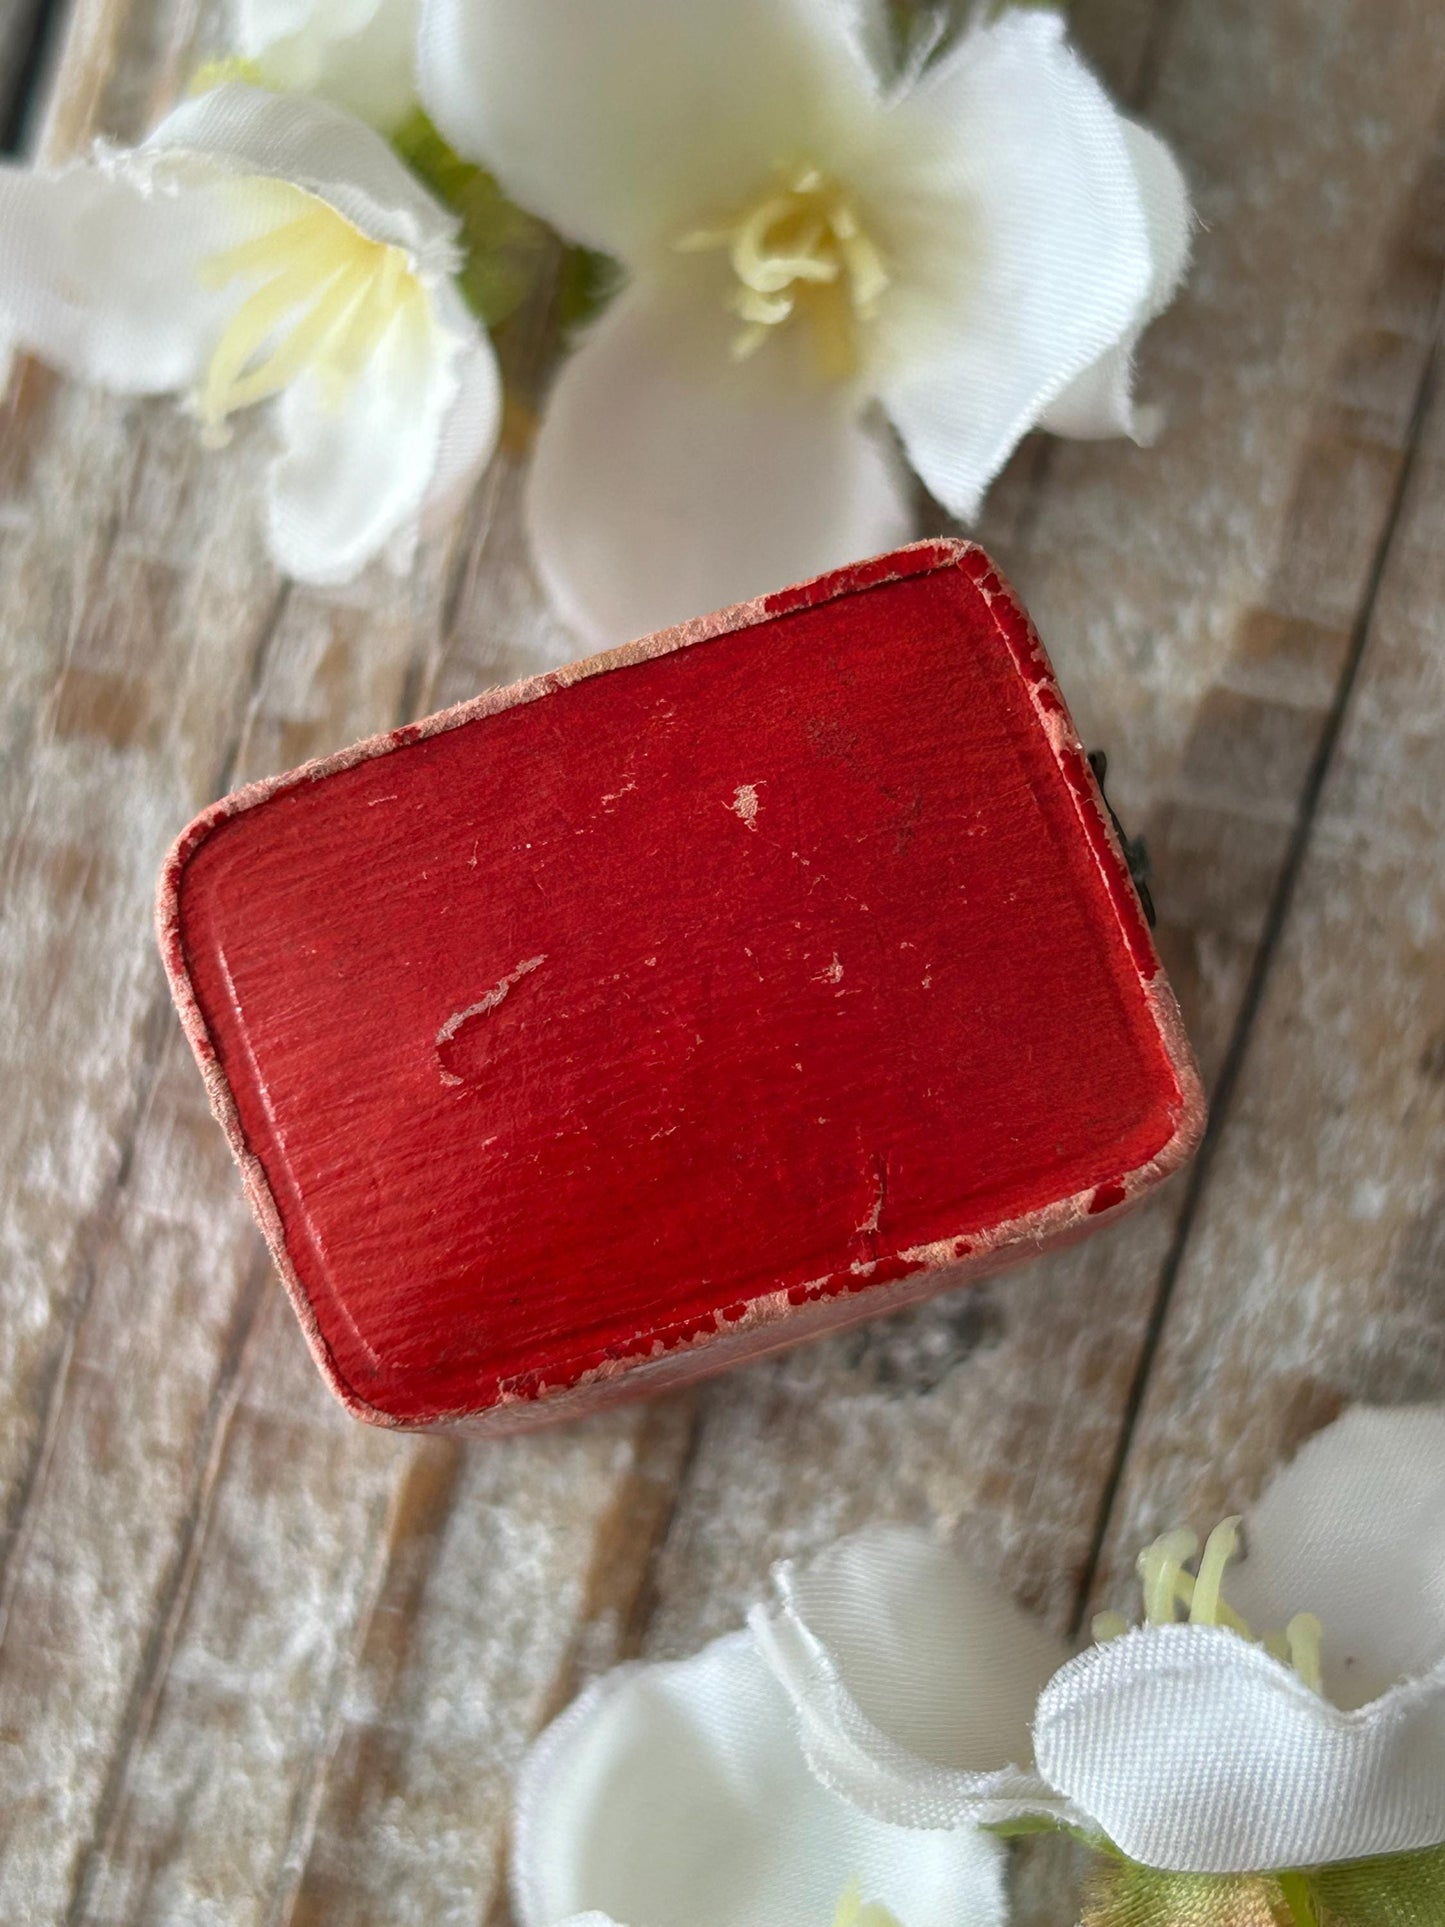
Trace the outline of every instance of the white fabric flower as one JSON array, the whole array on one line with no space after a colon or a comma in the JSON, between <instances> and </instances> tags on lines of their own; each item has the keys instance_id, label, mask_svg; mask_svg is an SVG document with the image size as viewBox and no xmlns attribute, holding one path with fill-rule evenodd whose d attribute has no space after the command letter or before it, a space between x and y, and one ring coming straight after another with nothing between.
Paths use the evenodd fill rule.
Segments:
<instances>
[{"instance_id":1,"label":"white fabric flower","mask_svg":"<svg viewBox=\"0 0 1445 1927\"><path fill-rule=\"evenodd\" d=\"M252 65L262 84L280 91L313 94L350 112L386 134L396 130L416 103L416 64L417 0L232 0L232 37L237 55Z\"/></svg>"},{"instance_id":2,"label":"white fabric flower","mask_svg":"<svg viewBox=\"0 0 1445 1927\"><path fill-rule=\"evenodd\" d=\"M1032 1707L1028 1684L1041 1673L1039 1635L988 1596L960 1562L918 1536L873 1533L839 1544L806 1569L779 1569L780 1603L753 1616L760 1648L796 1705L805 1754L824 1784L895 1824L963 1827L1035 1815L1108 1841L1134 1862L1184 1875L1280 1872L1417 1852L1445 1841L1445 1410L1353 1411L1310 1442L1272 1484L1246 1524L1247 1558L1220 1591L1236 1522L1213 1536L1192 1576L1190 1535L1166 1535L1141 1563L1156 1618L1185 1606L1198 1623L1151 1624L1093 1646L1048 1678ZM1249 1627L1287 1626L1283 1641L1254 1644Z\"/></svg>"},{"instance_id":3,"label":"white fabric flower","mask_svg":"<svg viewBox=\"0 0 1445 1927\"><path fill-rule=\"evenodd\" d=\"M905 539L912 521L906 473L880 428L891 421L913 467L950 511L967 518L1021 434L1038 424L1072 435L1134 433L1129 362L1140 330L1168 300L1185 267L1189 221L1184 183L1162 143L1121 117L1067 44L1059 16L1032 8L972 29L919 76L886 82L884 0L526 0L423 0L418 62L423 101L455 148L492 168L513 197L577 240L619 256L631 274L629 290L596 324L560 375L537 443L528 517L539 570L564 615L596 642L615 641L818 572Z\"/></svg>"},{"instance_id":4,"label":"white fabric flower","mask_svg":"<svg viewBox=\"0 0 1445 1927\"><path fill-rule=\"evenodd\" d=\"M884 1927L883 1909L899 1927L1002 1927L1004 1916L1002 1849L985 1835L898 1829L871 1818L828 1793L809 1772L797 1745L789 1702L763 1665L748 1634L737 1632L683 1661L623 1666L596 1683L542 1736L525 1762L517 1786L512 1862L514 1905L519 1927L619 1923L624 1927L826 1927L835 1920Z\"/></svg>"},{"instance_id":5,"label":"white fabric flower","mask_svg":"<svg viewBox=\"0 0 1445 1927\"><path fill-rule=\"evenodd\" d=\"M346 580L380 552L399 568L409 562L422 514L440 511L495 446L501 394L493 351L451 282L454 224L369 127L323 103L229 83L179 106L137 150L98 148L91 159L48 173L0 169L0 333L71 374L127 394L184 393L211 441L223 440L234 411L274 397L280 446L267 482L268 535L277 562L292 575L320 584Z\"/></svg>"}]
</instances>

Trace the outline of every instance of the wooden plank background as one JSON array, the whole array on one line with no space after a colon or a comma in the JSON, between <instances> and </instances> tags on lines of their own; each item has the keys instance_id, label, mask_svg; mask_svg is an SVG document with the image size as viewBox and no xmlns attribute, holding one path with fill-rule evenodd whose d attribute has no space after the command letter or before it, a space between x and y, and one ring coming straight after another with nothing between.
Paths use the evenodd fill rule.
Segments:
<instances>
[{"instance_id":1,"label":"wooden plank background","mask_svg":"<svg viewBox=\"0 0 1445 1927\"><path fill-rule=\"evenodd\" d=\"M253 483L263 432L207 456L169 404L116 403L18 366L0 438L0 1915L8 1922L502 1925L509 1774L532 1733L588 1676L628 1654L677 1654L736 1622L772 1562L874 1517L940 1521L1061 1629L1128 1595L1133 1549L1162 1525L1247 1503L1279 1458L1353 1397L1389 1402L1445 1395L1445 404L1434 369L1445 261L1445 42L1437 0L1075 0L1075 32L1120 95L1174 140L1196 188L1202 224L1190 288L1148 341L1141 379L1169 420L1159 447L1029 443L995 490L981 531L1034 610L1087 739L1110 749L1115 803L1153 845L1163 947L1215 1096L1212 1135L1191 1174L1127 1224L1012 1277L673 1398L528 1440L479 1446L366 1431L330 1404L275 1282L170 1010L148 929L152 875L173 831L217 792L572 653L538 600L517 535L518 453L506 451L412 579L322 595L278 580L256 541ZM217 36L214 15L191 0L73 0L38 141L49 158L145 131ZM1017 1864L1018 1917L1030 1927L1073 1921L1069 1854L1034 1850ZM544 373L551 336L543 300L507 327L503 355L524 390Z\"/></svg>"}]
</instances>

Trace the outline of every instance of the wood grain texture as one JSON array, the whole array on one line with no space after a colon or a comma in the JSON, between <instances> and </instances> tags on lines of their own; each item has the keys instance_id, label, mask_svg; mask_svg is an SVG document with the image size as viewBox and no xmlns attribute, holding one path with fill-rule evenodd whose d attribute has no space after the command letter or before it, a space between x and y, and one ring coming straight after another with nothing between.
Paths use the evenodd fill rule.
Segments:
<instances>
[{"instance_id":1,"label":"wood grain texture","mask_svg":"<svg viewBox=\"0 0 1445 1927\"><path fill-rule=\"evenodd\" d=\"M517 532L518 455L503 456L413 582L319 597L276 582L254 537L258 432L204 458L169 406L112 404L23 366L11 388L0 451L0 1047L4 1265L0 1357L0 1918L42 1922L424 1923L501 1920L508 1773L533 1730L585 1677L631 1651L678 1651L734 1622L773 1558L876 1515L941 1520L1061 1626L1076 1617L1102 1543L1098 1598L1119 1597L1133 1541L1157 1521L1247 1498L1276 1458L1350 1396L1430 1396L1441 1390L1440 1069L1440 524L1445 442L1437 403L1409 474L1441 283L1437 131L1445 58L1430 0L1079 0L1078 31L1115 84L1180 146L1205 217L1191 289L1148 341L1142 385L1170 419L1156 450L1030 444L996 490L985 533L1038 618L1086 735L1112 751L1115 800L1154 843L1166 955L1208 1070L1230 1086L1206 1180L1066 1259L682 1397L550 1436L482 1448L370 1435L332 1412L273 1282L168 1011L146 924L153 869L170 834L217 791L572 653L537 601ZM187 0L75 0L44 136L49 153L141 132L215 31ZM1020 1916L1034 1927L1069 1927L1068 1855L1042 1855L1020 1871ZM544 298L508 329L513 373L533 386L549 340ZM1337 698L1363 638L1353 698L1333 746Z\"/></svg>"},{"instance_id":2,"label":"wood grain texture","mask_svg":"<svg viewBox=\"0 0 1445 1927\"><path fill-rule=\"evenodd\" d=\"M1277 1464L1347 1401L1401 1403L1445 1397L1445 872L1445 664L1439 627L1445 577L1439 530L1445 506L1445 404L1432 363L1419 434L1378 588L1369 601L1336 747L1290 890L1285 922L1260 999L1225 1129L1207 1169L1193 1232L1167 1303L1156 1357L1129 1449L1101 1572L1101 1597L1124 1586L1130 1546L1164 1517L1201 1519L1245 1505ZM1445 260L1445 154L1422 195L1413 240L1421 257Z\"/></svg>"}]
</instances>

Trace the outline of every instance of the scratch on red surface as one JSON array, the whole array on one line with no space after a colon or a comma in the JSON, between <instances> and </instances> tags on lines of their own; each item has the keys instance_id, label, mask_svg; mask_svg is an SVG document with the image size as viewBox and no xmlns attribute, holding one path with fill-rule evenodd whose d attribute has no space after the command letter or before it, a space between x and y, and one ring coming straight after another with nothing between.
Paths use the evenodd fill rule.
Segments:
<instances>
[{"instance_id":1,"label":"scratch on red surface","mask_svg":"<svg viewBox=\"0 0 1445 1927\"><path fill-rule=\"evenodd\" d=\"M479 1000L454 1012L438 1029L435 1040L442 1082L449 1085L459 1085L466 1081L464 1077L453 1072L447 1065L447 1048L463 1031L465 1026L497 1009L506 999L515 984L547 962L546 955L539 955L522 961Z\"/></svg>"}]
</instances>

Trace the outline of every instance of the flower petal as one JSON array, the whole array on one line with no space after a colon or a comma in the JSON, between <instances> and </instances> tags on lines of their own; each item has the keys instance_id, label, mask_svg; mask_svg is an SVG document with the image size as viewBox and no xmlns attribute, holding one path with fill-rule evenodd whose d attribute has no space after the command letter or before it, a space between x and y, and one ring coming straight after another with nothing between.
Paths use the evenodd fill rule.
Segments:
<instances>
[{"instance_id":1,"label":"flower petal","mask_svg":"<svg viewBox=\"0 0 1445 1927\"><path fill-rule=\"evenodd\" d=\"M0 336L40 355L71 375L123 393L162 393L191 385L203 367L235 298L204 286L197 270L203 258L265 229L267 212L240 204L223 174L203 163L190 165L184 187L160 192L122 156L107 156L99 167L80 162L54 174L0 168Z\"/></svg>"},{"instance_id":2,"label":"flower petal","mask_svg":"<svg viewBox=\"0 0 1445 1927\"><path fill-rule=\"evenodd\" d=\"M680 1662L624 1667L598 1681L543 1735L523 1766L517 1789L512 1881L519 1927L549 1927L582 1913L642 1927L827 1927L842 1891L856 1879L866 1899L883 1903L905 1927L997 1927L1003 1920L1002 1855L997 1843L973 1831L921 1833L884 1826L832 1796L811 1777L796 1745L788 1701L764 1667L748 1634L739 1632Z\"/></svg>"},{"instance_id":3,"label":"flower petal","mask_svg":"<svg viewBox=\"0 0 1445 1927\"><path fill-rule=\"evenodd\" d=\"M725 4L680 4L674 0L423 0L418 62L422 98L439 128L458 151L493 168L512 197L569 236L632 260L666 246L679 233L727 213L776 166L796 155L828 150L877 105L877 84L863 47L879 30L880 0L725 0Z\"/></svg>"},{"instance_id":4,"label":"flower petal","mask_svg":"<svg viewBox=\"0 0 1445 1927\"><path fill-rule=\"evenodd\" d=\"M321 198L370 238L405 248L428 278L440 277L454 266L456 218L435 199L373 128L323 101L298 95L281 95L234 81L183 102L163 120L133 157L138 169L148 163L162 172L177 154L202 155L240 177L281 178Z\"/></svg>"},{"instance_id":5,"label":"flower petal","mask_svg":"<svg viewBox=\"0 0 1445 1927\"><path fill-rule=\"evenodd\" d=\"M320 197L371 238L405 247L424 281L435 286L452 267L455 219L430 196L373 130L321 102L277 96L250 86L228 83L180 105L135 151L98 147L93 158L52 174L0 168L0 228L5 252L0 280L0 332L73 374L121 392L156 393L191 387L203 370L238 299L234 285L208 286L201 270L206 260L266 231L280 219L274 182L288 182Z\"/></svg>"},{"instance_id":6,"label":"flower petal","mask_svg":"<svg viewBox=\"0 0 1445 1927\"><path fill-rule=\"evenodd\" d=\"M500 432L503 404L501 376L490 338L479 326L452 282L441 282L433 293L434 310L444 332L463 343L456 365L456 393L442 420L434 470L422 507L424 527L451 514L495 449Z\"/></svg>"},{"instance_id":7,"label":"flower petal","mask_svg":"<svg viewBox=\"0 0 1445 1927\"><path fill-rule=\"evenodd\" d=\"M1445 1667L1358 1712L1340 1712L1259 1647L1222 1627L1180 1625L1142 1628L1080 1655L1054 1677L1041 1697L1034 1727L1039 1770L1127 1855L1150 1866L1182 1872L1242 1872L1305 1867L1421 1848L1445 1840Z\"/></svg>"},{"instance_id":8,"label":"flower petal","mask_svg":"<svg viewBox=\"0 0 1445 1927\"><path fill-rule=\"evenodd\" d=\"M237 51L255 61L266 87L316 95L386 133L398 127L416 101L415 60L418 0L242 0L238 8Z\"/></svg>"},{"instance_id":9,"label":"flower petal","mask_svg":"<svg viewBox=\"0 0 1445 1927\"><path fill-rule=\"evenodd\" d=\"M752 1624L760 1648L799 1710L804 1751L823 1782L868 1811L903 1826L932 1827L1005 1820L1027 1812L1069 1817L1035 1774L1025 1769L1031 1755L1029 1724L1040 1688L1067 1656L1062 1644L926 1534L902 1528L876 1528L840 1541L806 1566L783 1565L774 1572L781 1605L756 1609Z\"/></svg>"},{"instance_id":10,"label":"flower petal","mask_svg":"<svg viewBox=\"0 0 1445 1927\"><path fill-rule=\"evenodd\" d=\"M939 500L960 516L972 516L985 487L1020 438L1082 373L1129 336L1148 300L1156 272L1140 182L1123 119L1065 40L1060 17L1031 7L970 34L900 103L890 120L890 146L875 162L876 240L890 252L895 279L875 325L872 380L916 467Z\"/></svg>"},{"instance_id":11,"label":"flower petal","mask_svg":"<svg viewBox=\"0 0 1445 1927\"><path fill-rule=\"evenodd\" d=\"M1191 215L1186 184L1168 146L1147 130L1125 120L1122 127L1137 174L1145 212L1154 267L1150 288L1135 323L1125 339L1076 378L1040 416L1039 426L1052 434L1080 438L1123 436L1145 441L1149 436L1141 425L1132 394L1134 353L1145 326L1168 306L1182 279L1189 260Z\"/></svg>"},{"instance_id":12,"label":"flower petal","mask_svg":"<svg viewBox=\"0 0 1445 1927\"><path fill-rule=\"evenodd\" d=\"M687 287L642 282L619 298L594 326L556 381L538 438L527 493L527 515L538 572L564 618L596 646L608 645L743 600L905 541L913 530L905 478L890 446L859 424L834 391L800 373L791 341L769 341L741 365L729 358L732 323L706 281L696 276Z\"/></svg>"},{"instance_id":13,"label":"flower petal","mask_svg":"<svg viewBox=\"0 0 1445 1927\"><path fill-rule=\"evenodd\" d=\"M1361 1707L1397 1681L1419 1676L1445 1659L1445 1407L1354 1409L1310 1440L1271 1484L1247 1520L1248 1557L1228 1578L1230 1602L1259 1631L1282 1626L1298 1611L1313 1610L1324 1623L1325 1690L1338 1706Z\"/></svg>"},{"instance_id":14,"label":"flower petal","mask_svg":"<svg viewBox=\"0 0 1445 1927\"><path fill-rule=\"evenodd\" d=\"M474 329L470 339L448 336L433 315L424 319L404 311L394 321L339 401L316 376L305 375L287 388L278 405L283 446L268 476L268 533L273 554L284 571L318 585L347 581L384 549L395 568L410 562L420 515L438 475L444 426L460 399L464 366L470 387L481 381L482 406L469 396L467 419L458 423L471 447L449 451L447 462L453 479L465 465L474 468L494 444L500 409L494 369L490 385L491 409L485 406L490 348Z\"/></svg>"},{"instance_id":15,"label":"flower petal","mask_svg":"<svg viewBox=\"0 0 1445 1927\"><path fill-rule=\"evenodd\" d=\"M245 61L257 61L271 48L281 43L318 53L326 41L363 32L379 9L383 0L232 0L229 8L234 53ZM310 79L299 77L303 86Z\"/></svg>"}]
</instances>

